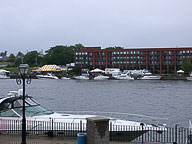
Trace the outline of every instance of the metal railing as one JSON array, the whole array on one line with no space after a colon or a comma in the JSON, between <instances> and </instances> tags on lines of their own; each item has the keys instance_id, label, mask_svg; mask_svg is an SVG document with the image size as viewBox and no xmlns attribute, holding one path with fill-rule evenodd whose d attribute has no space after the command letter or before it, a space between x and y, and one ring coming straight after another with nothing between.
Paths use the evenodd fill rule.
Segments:
<instances>
[{"instance_id":1,"label":"metal railing","mask_svg":"<svg viewBox=\"0 0 192 144\"><path fill-rule=\"evenodd\" d=\"M125 141L155 143L172 143L174 142L183 144L190 140L191 138L192 132L190 129L176 126L174 128L168 127L158 127L152 126L154 127L140 126L132 126L112 125L110 122L109 127L109 137L110 141ZM55 120L51 119L48 121L44 121L28 120L26 121L26 125L27 135L38 136L49 136L54 137L52 136L63 137L77 137L77 134L81 132L86 132L86 124L81 121L79 122L81 123L68 123L53 121ZM0 133L3 134L13 134L20 135L22 131L22 121L20 120L16 120L0 119Z\"/></svg>"}]
</instances>

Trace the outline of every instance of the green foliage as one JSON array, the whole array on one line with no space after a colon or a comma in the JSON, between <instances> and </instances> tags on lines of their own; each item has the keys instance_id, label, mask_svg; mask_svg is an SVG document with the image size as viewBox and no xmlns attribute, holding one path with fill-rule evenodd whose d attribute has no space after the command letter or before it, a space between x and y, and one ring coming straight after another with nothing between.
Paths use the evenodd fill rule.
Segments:
<instances>
[{"instance_id":1,"label":"green foliage","mask_svg":"<svg viewBox=\"0 0 192 144\"><path fill-rule=\"evenodd\" d=\"M18 52L16 56L16 58L14 62L14 64L16 67L20 65L18 64L21 64L23 62L24 54L20 52Z\"/></svg>"},{"instance_id":2,"label":"green foliage","mask_svg":"<svg viewBox=\"0 0 192 144\"><path fill-rule=\"evenodd\" d=\"M183 62L181 67L182 69L185 73L186 74L190 74L188 73L192 72L192 58L186 58L182 60L184 61Z\"/></svg>"},{"instance_id":3,"label":"green foliage","mask_svg":"<svg viewBox=\"0 0 192 144\"><path fill-rule=\"evenodd\" d=\"M37 61L39 53L36 51L31 51L27 53L24 57L24 63L30 64L29 65L29 66L33 66L31 67L36 66L37 66Z\"/></svg>"},{"instance_id":4,"label":"green foliage","mask_svg":"<svg viewBox=\"0 0 192 144\"><path fill-rule=\"evenodd\" d=\"M72 70L68 71L68 75L81 75L81 67L79 66L75 66Z\"/></svg>"},{"instance_id":5,"label":"green foliage","mask_svg":"<svg viewBox=\"0 0 192 144\"><path fill-rule=\"evenodd\" d=\"M0 56L5 57L7 56L7 51L3 52L2 53L1 51Z\"/></svg>"},{"instance_id":6,"label":"green foliage","mask_svg":"<svg viewBox=\"0 0 192 144\"><path fill-rule=\"evenodd\" d=\"M116 47L108 47L104 49L123 49L125 48L118 46L114 46Z\"/></svg>"},{"instance_id":7,"label":"green foliage","mask_svg":"<svg viewBox=\"0 0 192 144\"><path fill-rule=\"evenodd\" d=\"M82 49L83 45L79 44L74 45L76 46L68 46L58 45L54 47L51 47L50 49L46 51L46 55L44 56L43 63L46 64L52 64L61 65L65 65L69 63L73 63L74 61L74 52L75 50L79 50Z\"/></svg>"},{"instance_id":8,"label":"green foliage","mask_svg":"<svg viewBox=\"0 0 192 144\"><path fill-rule=\"evenodd\" d=\"M14 54L12 52L9 56L9 62L15 62L15 58L16 58Z\"/></svg>"}]
</instances>

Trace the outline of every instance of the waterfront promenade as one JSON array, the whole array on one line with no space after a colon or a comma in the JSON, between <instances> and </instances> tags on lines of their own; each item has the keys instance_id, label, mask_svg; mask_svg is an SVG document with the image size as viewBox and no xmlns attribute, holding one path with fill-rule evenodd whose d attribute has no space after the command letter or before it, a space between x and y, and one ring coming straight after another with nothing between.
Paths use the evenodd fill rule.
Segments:
<instances>
[{"instance_id":1,"label":"waterfront promenade","mask_svg":"<svg viewBox=\"0 0 192 144\"><path fill-rule=\"evenodd\" d=\"M66 138L60 137L53 137L37 136L27 136L27 144L77 144L77 138L68 138L64 137ZM21 142L21 136L15 135L8 135L0 134L0 144L20 144ZM133 142L135 143L129 142L109 142L109 144L140 144L137 142ZM157 142L156 144L158 144Z\"/></svg>"}]
</instances>

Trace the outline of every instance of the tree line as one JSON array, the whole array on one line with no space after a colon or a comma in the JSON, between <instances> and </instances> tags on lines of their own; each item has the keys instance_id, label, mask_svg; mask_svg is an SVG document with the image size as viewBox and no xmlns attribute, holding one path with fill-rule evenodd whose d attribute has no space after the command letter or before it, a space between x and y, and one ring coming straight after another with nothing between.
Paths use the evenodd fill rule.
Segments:
<instances>
[{"instance_id":1,"label":"tree line","mask_svg":"<svg viewBox=\"0 0 192 144\"><path fill-rule=\"evenodd\" d=\"M71 46L63 45L57 45L53 47L52 47L45 51L45 54L41 53L43 52L33 51L28 52L25 54L21 53L23 52L18 52L15 56L12 52L8 57L8 61L10 62L9 66L12 67L16 67L20 64L22 63L26 63L29 64L30 67L37 67L42 66L46 64L67 65L66 64L70 63L74 63L74 51L77 50L81 50L84 46L81 44L77 44L73 45L69 45ZM0 52L0 56L3 57L7 57L7 51L3 52ZM123 47L119 47L114 46L116 47L108 47L105 49L123 49Z\"/></svg>"},{"instance_id":2,"label":"tree line","mask_svg":"<svg viewBox=\"0 0 192 144\"><path fill-rule=\"evenodd\" d=\"M76 45L67 46L61 45L57 45L45 51L45 55L41 52L35 51L37 50L26 52L28 53L24 54L22 52L18 52L15 56L12 52L8 57L7 55L7 51L3 52L0 53L0 56L3 58L7 57L8 58L9 66L17 67L18 65L22 63L26 63L29 64L30 67L36 67L41 66L47 64L65 65L69 63L73 63L74 61L74 51L76 50L80 50L84 47L83 46L82 44L74 44Z\"/></svg>"}]
</instances>

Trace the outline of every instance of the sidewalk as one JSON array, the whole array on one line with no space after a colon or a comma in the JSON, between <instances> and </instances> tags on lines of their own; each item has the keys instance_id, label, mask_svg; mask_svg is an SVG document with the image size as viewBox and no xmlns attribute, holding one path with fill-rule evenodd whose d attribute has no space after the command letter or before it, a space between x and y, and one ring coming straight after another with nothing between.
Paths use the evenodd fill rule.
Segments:
<instances>
[{"instance_id":1,"label":"sidewalk","mask_svg":"<svg viewBox=\"0 0 192 144\"><path fill-rule=\"evenodd\" d=\"M53 137L37 136L27 136L27 144L77 144L77 138L69 138L57 137ZM8 135L0 134L0 144L21 144L21 136L15 135ZM139 143L123 142L109 142L109 144L137 144Z\"/></svg>"}]
</instances>

